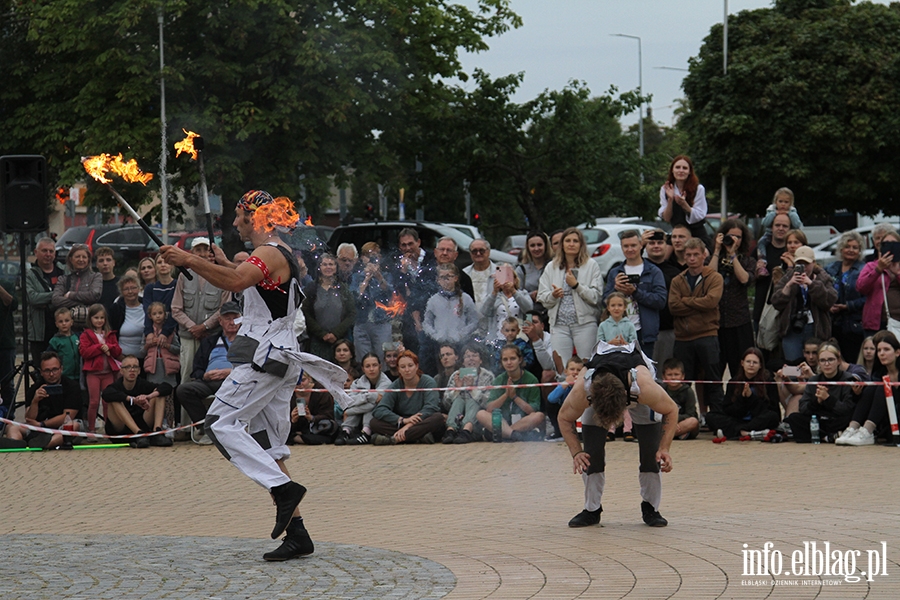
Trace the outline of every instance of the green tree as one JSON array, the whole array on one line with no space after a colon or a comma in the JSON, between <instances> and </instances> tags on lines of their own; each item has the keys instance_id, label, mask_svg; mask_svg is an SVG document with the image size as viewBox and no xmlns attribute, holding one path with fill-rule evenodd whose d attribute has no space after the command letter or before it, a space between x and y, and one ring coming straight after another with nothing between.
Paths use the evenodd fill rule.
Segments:
<instances>
[{"instance_id":1,"label":"green tree","mask_svg":"<svg viewBox=\"0 0 900 600\"><path fill-rule=\"evenodd\" d=\"M729 19L729 62L727 75L722 75L722 27L713 27L683 84L690 109L681 123L690 138L692 155L702 180L717 181L723 172L728 176L729 199L737 210L753 214L765 210L776 188L786 185L795 191L800 215L826 215L842 208L872 214L880 210L896 212L895 194L900 185L900 115L895 108L900 104L900 5L852 4L846 0L778 0L774 8L740 13Z\"/></svg>"},{"instance_id":2,"label":"green tree","mask_svg":"<svg viewBox=\"0 0 900 600\"><path fill-rule=\"evenodd\" d=\"M7 74L0 92L0 153L44 153L60 184L83 179L79 159L83 155L120 151L154 173L159 153L159 94L158 19L161 13L165 26L167 105L170 141L180 139L182 126L200 133L206 138L206 165L211 191L221 194L229 207L246 188L261 188L296 198L301 173L311 182L345 177L346 170L388 168L397 161L375 142L375 132L395 129L400 121L433 111L444 99L442 79L464 76L457 53L487 49L484 39L521 23L506 0L479 0L476 10L438 0L240 0L218 3L147 0L8 0L0 1L0 60ZM184 158L175 159L169 147L172 184L190 191L197 181L197 168ZM130 187L121 191L135 203L144 202L158 184L158 179L146 189ZM306 202L311 212L324 194Z\"/></svg>"},{"instance_id":3,"label":"green tree","mask_svg":"<svg viewBox=\"0 0 900 600\"><path fill-rule=\"evenodd\" d=\"M521 81L522 73L494 79L477 69L473 77L477 86L470 94L457 91L448 105L448 112L421 129L423 171L419 179L430 214L456 221L463 213L463 180L469 181L473 204L482 217L482 223L493 239L532 228L550 230L611 214L644 214L648 204L639 191L640 162L636 137L623 134L618 118L638 107L638 95L630 91L614 99L615 90L593 98L588 88L575 81L561 91L545 91L532 100L520 104L510 100Z\"/></svg>"}]
</instances>

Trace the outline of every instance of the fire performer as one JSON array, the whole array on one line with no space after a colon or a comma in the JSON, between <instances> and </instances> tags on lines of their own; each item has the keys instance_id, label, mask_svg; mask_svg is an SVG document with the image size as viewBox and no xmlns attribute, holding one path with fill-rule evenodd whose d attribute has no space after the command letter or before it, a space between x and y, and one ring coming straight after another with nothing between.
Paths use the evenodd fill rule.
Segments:
<instances>
[{"instance_id":1,"label":"fire performer","mask_svg":"<svg viewBox=\"0 0 900 600\"><path fill-rule=\"evenodd\" d=\"M290 400L302 369L328 389L342 406L350 402L342 388L347 375L340 367L299 351L293 325L302 296L299 284L299 268L290 248L280 239L276 228L296 226L298 218L287 198L275 199L265 191L249 191L237 203L234 225L243 240L252 242L254 250L249 259L233 267L213 264L201 257L170 246L163 246L159 252L168 263L190 268L220 289L243 293L243 316L239 333L229 349L228 358L235 368L219 389L206 417L205 430L218 448L238 469L270 492L277 508L276 521L271 537L275 539L286 530L286 536L279 548L264 555L265 560L280 561L313 553L314 546L297 507L308 490L291 479L283 461L291 455L286 443L290 430Z\"/></svg>"},{"instance_id":2,"label":"fire performer","mask_svg":"<svg viewBox=\"0 0 900 600\"><path fill-rule=\"evenodd\" d=\"M641 505L644 523L656 527L664 527L668 522L657 512L661 499L661 472L669 472L673 468L669 450L677 427L678 407L656 381L654 365L634 344L616 345L599 342L593 357L577 378L558 416L560 430L572 456L574 473L581 474L585 488L584 510L569 521L569 527L583 527L598 524L602 510L601 502L605 484L605 444L607 429L620 420L625 409L629 410L639 442L640 468L639 479L643 501ZM584 449L579 441L575 429L575 422L580 416L583 426ZM662 416L662 425L657 421Z\"/></svg>"}]
</instances>

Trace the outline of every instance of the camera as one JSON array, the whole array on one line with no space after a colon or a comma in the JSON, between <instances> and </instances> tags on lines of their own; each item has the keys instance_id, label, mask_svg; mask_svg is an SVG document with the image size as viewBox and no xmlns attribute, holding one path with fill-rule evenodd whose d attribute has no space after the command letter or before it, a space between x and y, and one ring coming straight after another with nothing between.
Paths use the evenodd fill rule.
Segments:
<instances>
[{"instance_id":1,"label":"camera","mask_svg":"<svg viewBox=\"0 0 900 600\"><path fill-rule=\"evenodd\" d=\"M734 244L736 240L735 240L734 236L730 235L731 234L726 234L723 238L723 243L726 247L730 247Z\"/></svg>"},{"instance_id":2,"label":"camera","mask_svg":"<svg viewBox=\"0 0 900 600\"><path fill-rule=\"evenodd\" d=\"M654 231L652 235L651 235L649 239L652 240L656 241L660 241L664 240L666 236L664 231Z\"/></svg>"},{"instance_id":3,"label":"camera","mask_svg":"<svg viewBox=\"0 0 900 600\"><path fill-rule=\"evenodd\" d=\"M801 310L796 313L792 318L791 323L791 331L794 333L802 333L807 324L809 320L809 313L805 310Z\"/></svg>"}]
</instances>

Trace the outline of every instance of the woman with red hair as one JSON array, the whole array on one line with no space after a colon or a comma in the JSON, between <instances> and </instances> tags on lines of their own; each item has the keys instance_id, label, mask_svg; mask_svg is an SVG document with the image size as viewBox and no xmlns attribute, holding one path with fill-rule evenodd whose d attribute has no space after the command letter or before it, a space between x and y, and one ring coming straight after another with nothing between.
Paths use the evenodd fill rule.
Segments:
<instances>
[{"instance_id":1,"label":"woman with red hair","mask_svg":"<svg viewBox=\"0 0 900 600\"><path fill-rule=\"evenodd\" d=\"M702 239L707 247L711 249L711 240L705 226L705 220L708 210L704 186L699 181L690 158L684 155L680 155L675 157L670 165L666 181L660 189L660 207L658 214L660 218L673 225L685 224L690 229L692 236Z\"/></svg>"}]
</instances>

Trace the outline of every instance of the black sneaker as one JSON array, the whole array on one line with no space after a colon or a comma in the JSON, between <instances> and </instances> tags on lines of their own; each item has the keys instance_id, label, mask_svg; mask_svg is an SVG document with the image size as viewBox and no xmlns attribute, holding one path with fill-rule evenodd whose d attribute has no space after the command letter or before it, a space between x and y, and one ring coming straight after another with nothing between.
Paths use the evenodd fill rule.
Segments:
<instances>
[{"instance_id":1,"label":"black sneaker","mask_svg":"<svg viewBox=\"0 0 900 600\"><path fill-rule=\"evenodd\" d=\"M150 445L158 447L171 447L173 444L173 440L167 437L164 433L159 433L163 431L160 427L156 429L157 434L144 439L149 439Z\"/></svg>"},{"instance_id":2,"label":"black sneaker","mask_svg":"<svg viewBox=\"0 0 900 600\"><path fill-rule=\"evenodd\" d=\"M430 445L435 443L434 436L430 432L425 434L422 438L419 439L417 443L421 444Z\"/></svg>"},{"instance_id":3,"label":"black sneaker","mask_svg":"<svg viewBox=\"0 0 900 600\"><path fill-rule=\"evenodd\" d=\"M350 438L349 432L343 429L341 429L338 435L335 439L334 444L336 446L342 446L347 444Z\"/></svg>"},{"instance_id":4,"label":"black sneaker","mask_svg":"<svg viewBox=\"0 0 900 600\"><path fill-rule=\"evenodd\" d=\"M310 555L314 553L314 545L307 531L304 526L302 517L297 517L292 519L286 530L286 535L283 539L282 544L275 550L263 555L264 560L269 561L284 561L294 558Z\"/></svg>"},{"instance_id":5,"label":"black sneaker","mask_svg":"<svg viewBox=\"0 0 900 600\"><path fill-rule=\"evenodd\" d=\"M453 444L457 436L455 430L451 429L447 429L444 434L441 440L441 444Z\"/></svg>"},{"instance_id":6,"label":"black sneaker","mask_svg":"<svg viewBox=\"0 0 900 600\"><path fill-rule=\"evenodd\" d=\"M455 444L466 444L474 441L474 437L472 433L467 430L463 429L458 432L453 442Z\"/></svg>"},{"instance_id":7,"label":"black sneaker","mask_svg":"<svg viewBox=\"0 0 900 600\"><path fill-rule=\"evenodd\" d=\"M370 443L370 437L366 432L361 432L360 435L354 438L350 438L346 443L351 446L360 445L366 445Z\"/></svg>"},{"instance_id":8,"label":"black sneaker","mask_svg":"<svg viewBox=\"0 0 900 600\"><path fill-rule=\"evenodd\" d=\"M658 511L654 509L652 505L649 502L643 501L641 506L643 521L648 525L652 527L665 527L668 523L666 519L662 517Z\"/></svg>"},{"instance_id":9,"label":"black sneaker","mask_svg":"<svg viewBox=\"0 0 900 600\"><path fill-rule=\"evenodd\" d=\"M307 491L305 487L293 481L288 482L270 489L276 509L276 523L271 535L272 539L276 539L283 533L290 522L294 511L305 495Z\"/></svg>"},{"instance_id":10,"label":"black sneaker","mask_svg":"<svg viewBox=\"0 0 900 600\"><path fill-rule=\"evenodd\" d=\"M594 511L584 510L578 514L569 521L568 526L574 528L591 526L599 524L602 510L602 505L600 508Z\"/></svg>"},{"instance_id":11,"label":"black sneaker","mask_svg":"<svg viewBox=\"0 0 900 600\"><path fill-rule=\"evenodd\" d=\"M140 438L135 438L130 441L129 445L133 448L148 448L150 445L149 439L146 437L138 437Z\"/></svg>"}]
</instances>

